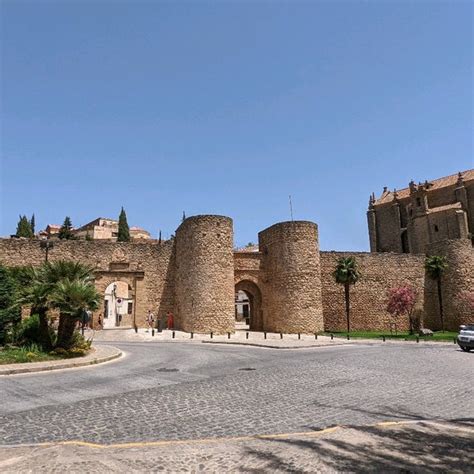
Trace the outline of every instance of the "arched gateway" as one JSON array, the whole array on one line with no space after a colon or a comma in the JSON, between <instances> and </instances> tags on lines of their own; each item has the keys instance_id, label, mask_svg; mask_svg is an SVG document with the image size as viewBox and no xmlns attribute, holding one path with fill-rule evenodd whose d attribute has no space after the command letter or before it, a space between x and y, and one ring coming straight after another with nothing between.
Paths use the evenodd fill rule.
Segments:
<instances>
[{"instance_id":1,"label":"arched gateway","mask_svg":"<svg viewBox=\"0 0 474 474\"><path fill-rule=\"evenodd\" d=\"M247 295L248 301L248 313L244 308L243 314L249 321L249 329L255 331L263 331L263 321L262 298L261 292L258 286L253 282L249 280L241 280L235 286L235 290L236 294L242 291ZM241 309L236 307L236 314ZM236 306L240 305L236 300Z\"/></svg>"}]
</instances>

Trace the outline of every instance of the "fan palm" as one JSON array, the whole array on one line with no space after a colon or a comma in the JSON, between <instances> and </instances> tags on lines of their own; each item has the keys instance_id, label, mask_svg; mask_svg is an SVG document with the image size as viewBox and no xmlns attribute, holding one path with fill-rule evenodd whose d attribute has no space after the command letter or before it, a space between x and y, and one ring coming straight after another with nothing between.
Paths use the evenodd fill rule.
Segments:
<instances>
[{"instance_id":1,"label":"fan palm","mask_svg":"<svg viewBox=\"0 0 474 474\"><path fill-rule=\"evenodd\" d=\"M58 334L57 347L68 349L71 345L73 339L74 331L77 321L82 318L84 311L89 310L94 310L98 309L100 296L96 290L94 284L86 279L75 279L73 280L65 279L58 282L55 286L50 296L52 304L60 310L60 320L58 330Z\"/></svg>"},{"instance_id":2,"label":"fan palm","mask_svg":"<svg viewBox=\"0 0 474 474\"><path fill-rule=\"evenodd\" d=\"M335 282L344 285L345 299L345 306L347 325L347 332L350 333L350 286L356 283L360 277L360 272L358 271L356 259L352 257L343 257L338 260L334 273Z\"/></svg>"},{"instance_id":3,"label":"fan palm","mask_svg":"<svg viewBox=\"0 0 474 474\"><path fill-rule=\"evenodd\" d=\"M428 276L437 283L437 288L439 308L440 313L441 329L444 333L444 315L442 293L442 276L445 271L448 267L447 261L446 257L442 256L433 255L427 257L425 261L425 269Z\"/></svg>"},{"instance_id":4,"label":"fan palm","mask_svg":"<svg viewBox=\"0 0 474 474\"><path fill-rule=\"evenodd\" d=\"M93 278L93 268L77 262L66 261L62 261L48 262L37 268L29 267L25 268L22 273L22 278L24 281L22 295L18 304L25 305L29 304L32 308L31 312L39 315L40 329L40 337L41 343L46 350L51 348L52 344L47 313L49 309L58 307L56 302L53 297L57 287L61 282L70 281L68 282L79 281L83 283L92 284ZM69 319L69 312L60 309L59 328L67 327L66 319Z\"/></svg>"},{"instance_id":5,"label":"fan palm","mask_svg":"<svg viewBox=\"0 0 474 474\"><path fill-rule=\"evenodd\" d=\"M17 301L18 306L30 305L32 314L37 314L39 319L39 340L44 350L50 350L52 347L52 343L47 313L50 308L49 296L51 291L51 285L44 278L43 268L24 267L20 270L17 277L22 283L20 291L20 295Z\"/></svg>"}]
</instances>

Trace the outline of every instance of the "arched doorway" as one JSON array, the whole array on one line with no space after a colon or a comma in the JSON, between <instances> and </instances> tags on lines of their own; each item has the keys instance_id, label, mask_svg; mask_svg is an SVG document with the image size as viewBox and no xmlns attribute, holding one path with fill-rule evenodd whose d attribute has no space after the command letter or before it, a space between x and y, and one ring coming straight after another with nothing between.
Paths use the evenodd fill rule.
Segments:
<instances>
[{"instance_id":1,"label":"arched doorway","mask_svg":"<svg viewBox=\"0 0 474 474\"><path fill-rule=\"evenodd\" d=\"M107 286L104 297L103 328L105 329L123 326L129 326L131 322L131 318L133 314L133 307L134 303L132 295L132 289L128 283L123 281L115 281Z\"/></svg>"},{"instance_id":2,"label":"arched doorway","mask_svg":"<svg viewBox=\"0 0 474 474\"><path fill-rule=\"evenodd\" d=\"M237 327L242 326L243 323L249 323L243 326L245 328L249 328L250 330L259 331L263 330L263 323L262 300L260 289L258 287L255 283L249 280L242 280L235 285L235 302L236 324Z\"/></svg>"}]
</instances>

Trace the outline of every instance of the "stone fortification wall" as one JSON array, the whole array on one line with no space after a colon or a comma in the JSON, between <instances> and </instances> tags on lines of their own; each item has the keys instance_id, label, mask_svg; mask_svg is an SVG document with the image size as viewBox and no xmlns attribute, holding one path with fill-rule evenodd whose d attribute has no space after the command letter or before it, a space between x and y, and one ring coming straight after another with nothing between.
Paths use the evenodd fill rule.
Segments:
<instances>
[{"instance_id":1,"label":"stone fortification wall","mask_svg":"<svg viewBox=\"0 0 474 474\"><path fill-rule=\"evenodd\" d=\"M173 242L167 241L160 243L156 241L121 243L102 241L80 241L55 240L53 248L49 250L49 260L72 260L91 265L95 270L95 284L100 294L104 295L106 289L109 284L118 281L126 282L131 289L131 296L135 297L132 314L123 316L122 326L131 326L136 322L137 326L144 327L147 310L150 309L160 316L173 309L174 303L173 287L174 279ZM24 239L0 239L0 262L8 266L39 265L45 260L45 250L40 247L41 241ZM100 316L103 322L103 306L94 313L94 323L96 327Z\"/></svg>"},{"instance_id":2,"label":"stone fortification wall","mask_svg":"<svg viewBox=\"0 0 474 474\"><path fill-rule=\"evenodd\" d=\"M352 256L356 258L361 275L360 280L350 288L351 324L351 330L390 330L390 323L394 321L386 311L387 297L387 292L391 288L407 284L415 288L418 294L417 312L422 314L424 291L424 256L420 255L383 253L333 252L321 252L322 297L325 329L331 331L342 331L346 329L344 286L336 283L333 274L339 258ZM397 322L397 329L408 329L408 318L400 318Z\"/></svg>"},{"instance_id":3,"label":"stone fortification wall","mask_svg":"<svg viewBox=\"0 0 474 474\"><path fill-rule=\"evenodd\" d=\"M175 323L177 327L185 331L222 333L235 330L233 236L233 224L231 218L220 216L208 216L204 215L187 218L176 231L176 268L175 291L176 296L175 315Z\"/></svg>"},{"instance_id":4,"label":"stone fortification wall","mask_svg":"<svg viewBox=\"0 0 474 474\"><path fill-rule=\"evenodd\" d=\"M315 332L323 329L323 319L321 297L321 284L320 261L317 225L311 222L295 221L276 224L259 233L259 249L262 254L265 283L263 290L264 311L263 318L264 329L268 331L293 333L300 332Z\"/></svg>"},{"instance_id":5,"label":"stone fortification wall","mask_svg":"<svg viewBox=\"0 0 474 474\"><path fill-rule=\"evenodd\" d=\"M442 278L442 294L444 314L445 329L454 331L458 330L460 324L474 323L474 313L469 307L464 297L467 292L474 292L474 250L469 240L455 240L432 243L428 248L428 255L438 255L447 257L448 268ZM425 325L433 329L441 329L441 322L439 314L439 308L436 282L426 278L425 310L426 314Z\"/></svg>"}]
</instances>

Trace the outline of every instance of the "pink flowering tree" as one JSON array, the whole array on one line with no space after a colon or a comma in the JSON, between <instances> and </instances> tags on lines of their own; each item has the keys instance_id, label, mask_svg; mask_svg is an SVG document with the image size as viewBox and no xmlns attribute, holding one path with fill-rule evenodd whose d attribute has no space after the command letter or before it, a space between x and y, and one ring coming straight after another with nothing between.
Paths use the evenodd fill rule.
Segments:
<instances>
[{"instance_id":1,"label":"pink flowering tree","mask_svg":"<svg viewBox=\"0 0 474 474\"><path fill-rule=\"evenodd\" d=\"M415 289L410 286L406 285L390 289L388 292L387 310L393 317L408 316L409 322L410 334L413 334L415 323L413 315L417 295Z\"/></svg>"}]
</instances>

